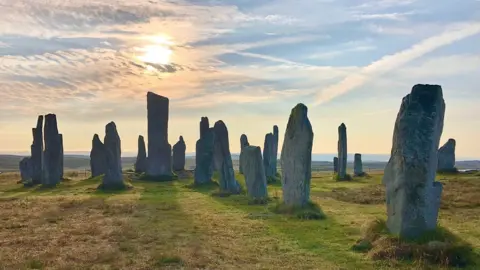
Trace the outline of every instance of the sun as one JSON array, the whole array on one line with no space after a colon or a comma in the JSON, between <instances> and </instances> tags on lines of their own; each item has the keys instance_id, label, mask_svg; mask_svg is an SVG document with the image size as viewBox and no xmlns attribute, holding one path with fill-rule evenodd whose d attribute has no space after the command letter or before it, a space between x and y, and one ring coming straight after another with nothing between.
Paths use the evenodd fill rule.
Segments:
<instances>
[{"instance_id":1,"label":"sun","mask_svg":"<svg viewBox=\"0 0 480 270\"><path fill-rule=\"evenodd\" d=\"M174 43L164 36L155 36L153 37L149 37L146 39L153 43L153 44L142 47L136 49L141 53L136 58L145 63L158 64L162 65L166 65L170 63L172 54L173 52L170 47Z\"/></svg>"}]
</instances>

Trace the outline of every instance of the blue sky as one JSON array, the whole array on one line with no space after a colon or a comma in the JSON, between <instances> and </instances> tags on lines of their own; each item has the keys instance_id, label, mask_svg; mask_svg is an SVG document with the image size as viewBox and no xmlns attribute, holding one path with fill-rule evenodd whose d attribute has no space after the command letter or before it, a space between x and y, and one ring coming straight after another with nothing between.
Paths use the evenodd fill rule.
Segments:
<instances>
[{"instance_id":1,"label":"blue sky","mask_svg":"<svg viewBox=\"0 0 480 270\"><path fill-rule=\"evenodd\" d=\"M347 126L349 152L384 154L390 151L394 121L402 99L416 83L442 84L447 108L442 144L450 137L457 139L457 157L480 158L479 84L480 66L480 1L476 0L267 0L212 1L122 0L71 0L0 0L0 99L0 153L28 151L31 143L31 130L38 114L57 113L66 151L89 151L94 132L104 137L104 127L110 120L117 123L124 153L135 153L138 134L146 134L146 91L152 91L170 98L169 140L172 145L183 135L189 152L193 153L201 116L208 116L212 124L221 118L228 126L232 152L238 152L240 134L246 133L251 144L263 146L263 139L275 123L279 126L282 138L290 110L299 102L307 104L315 135L313 152L318 153L336 152L337 128L343 121Z\"/></svg>"}]
</instances>

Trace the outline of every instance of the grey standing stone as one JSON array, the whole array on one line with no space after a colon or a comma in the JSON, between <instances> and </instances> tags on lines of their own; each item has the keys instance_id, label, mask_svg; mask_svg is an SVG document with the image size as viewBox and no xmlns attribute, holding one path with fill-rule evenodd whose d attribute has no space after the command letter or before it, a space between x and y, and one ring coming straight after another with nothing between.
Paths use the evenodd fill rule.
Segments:
<instances>
[{"instance_id":1,"label":"grey standing stone","mask_svg":"<svg viewBox=\"0 0 480 270\"><path fill-rule=\"evenodd\" d=\"M63 135L61 134L59 134L60 146L61 153L60 154L60 164L61 176L60 178L61 180L64 179L64 152L63 139Z\"/></svg>"},{"instance_id":2,"label":"grey standing stone","mask_svg":"<svg viewBox=\"0 0 480 270\"><path fill-rule=\"evenodd\" d=\"M209 130L210 128L209 121L208 117L201 117L200 126L200 138L204 137Z\"/></svg>"},{"instance_id":3,"label":"grey standing stone","mask_svg":"<svg viewBox=\"0 0 480 270\"><path fill-rule=\"evenodd\" d=\"M453 139L449 139L438 151L438 166L437 170L440 172L456 172L457 170L455 166L455 155L456 141Z\"/></svg>"},{"instance_id":4,"label":"grey standing stone","mask_svg":"<svg viewBox=\"0 0 480 270\"><path fill-rule=\"evenodd\" d=\"M209 128L208 118L202 117L200 128L202 131L202 123L206 123L206 128L203 133L201 132L200 138L196 143L196 157L195 159L196 165L194 173L194 181L195 185L201 185L211 183L213 174L212 166L213 162L214 140L214 134L213 129Z\"/></svg>"},{"instance_id":5,"label":"grey standing stone","mask_svg":"<svg viewBox=\"0 0 480 270\"><path fill-rule=\"evenodd\" d=\"M224 122L220 120L216 122L213 129L214 133L214 156L213 158L215 166L219 172L219 177L220 191L229 193L236 194L240 193L241 188L238 182L236 181L234 172L232 159L231 154L229 147L229 142L228 131L226 126Z\"/></svg>"},{"instance_id":6,"label":"grey standing stone","mask_svg":"<svg viewBox=\"0 0 480 270\"><path fill-rule=\"evenodd\" d=\"M289 118L284 138L280 161L281 163L282 173L281 177L284 203L289 206L302 207L309 203L310 195L311 171L311 164L313 140L314 135L311 124L307 115L308 110L306 106L300 103L295 106L292 110Z\"/></svg>"},{"instance_id":7,"label":"grey standing stone","mask_svg":"<svg viewBox=\"0 0 480 270\"><path fill-rule=\"evenodd\" d=\"M92 148L90 154L90 167L92 176L90 177L97 177L106 173L108 168L107 161L107 154L105 146L100 139L98 135L99 134L94 134L92 141Z\"/></svg>"},{"instance_id":8,"label":"grey standing stone","mask_svg":"<svg viewBox=\"0 0 480 270\"><path fill-rule=\"evenodd\" d=\"M185 170L185 165L186 145L183 136L179 136L179 140L173 147L173 170L176 171L181 171Z\"/></svg>"},{"instance_id":9,"label":"grey standing stone","mask_svg":"<svg viewBox=\"0 0 480 270\"><path fill-rule=\"evenodd\" d=\"M337 173L338 173L338 157L334 157L333 160L334 172Z\"/></svg>"},{"instance_id":10,"label":"grey standing stone","mask_svg":"<svg viewBox=\"0 0 480 270\"><path fill-rule=\"evenodd\" d=\"M278 153L279 135L279 130L277 125L275 125L273 126L274 144L274 148L272 158L273 163L272 166L274 169L274 176L278 175L277 174L278 158Z\"/></svg>"},{"instance_id":11,"label":"grey standing stone","mask_svg":"<svg viewBox=\"0 0 480 270\"><path fill-rule=\"evenodd\" d=\"M168 141L168 131L169 109L169 99L151 92L147 92L147 99L148 123L148 162L147 175L154 177L160 177L168 180L173 178L172 165L172 148Z\"/></svg>"},{"instance_id":12,"label":"grey standing stone","mask_svg":"<svg viewBox=\"0 0 480 270\"><path fill-rule=\"evenodd\" d=\"M338 144L338 179L341 180L346 180L347 178L347 174L346 170L347 166L347 136L346 127L344 123L343 123L339 126L338 131L338 137L339 135Z\"/></svg>"},{"instance_id":13,"label":"grey standing stone","mask_svg":"<svg viewBox=\"0 0 480 270\"><path fill-rule=\"evenodd\" d=\"M357 152L354 156L354 175L357 176L364 176L365 174L363 170L362 155L358 153Z\"/></svg>"},{"instance_id":14,"label":"grey standing stone","mask_svg":"<svg viewBox=\"0 0 480 270\"><path fill-rule=\"evenodd\" d=\"M263 163L265 171L266 178L268 182L274 182L275 180L275 173L276 171L274 159L275 143L275 138L273 134L272 133L268 133L265 137L264 143L263 154Z\"/></svg>"},{"instance_id":15,"label":"grey standing stone","mask_svg":"<svg viewBox=\"0 0 480 270\"><path fill-rule=\"evenodd\" d=\"M138 149L136 161L134 166L135 168L135 172L138 173L145 173L147 169L147 157L145 141L143 136L139 134L138 141Z\"/></svg>"},{"instance_id":16,"label":"grey standing stone","mask_svg":"<svg viewBox=\"0 0 480 270\"><path fill-rule=\"evenodd\" d=\"M43 115L39 115L37 120L37 124L35 128L32 129L33 137L33 141L31 147L31 159L33 170L32 180L33 184L41 184L43 179L44 155L43 128L43 122L44 118Z\"/></svg>"},{"instance_id":17,"label":"grey standing stone","mask_svg":"<svg viewBox=\"0 0 480 270\"><path fill-rule=\"evenodd\" d=\"M240 136L240 148L239 165L239 173L242 174L243 174L243 170L242 166L243 160L242 162L243 157L242 156L242 152L243 148L250 145L248 141L247 135L243 134Z\"/></svg>"},{"instance_id":18,"label":"grey standing stone","mask_svg":"<svg viewBox=\"0 0 480 270\"><path fill-rule=\"evenodd\" d=\"M62 171L61 167L63 157L62 153L61 144L61 137L58 132L57 119L55 114L48 114L45 116L44 137L45 142L44 161L44 174L43 181L42 185L49 187L55 186L61 181Z\"/></svg>"},{"instance_id":19,"label":"grey standing stone","mask_svg":"<svg viewBox=\"0 0 480 270\"><path fill-rule=\"evenodd\" d=\"M267 181L265 176L261 150L259 146L247 146L243 148L244 162L244 173L248 196L256 200L263 200L267 199L268 195L267 190Z\"/></svg>"},{"instance_id":20,"label":"grey standing stone","mask_svg":"<svg viewBox=\"0 0 480 270\"><path fill-rule=\"evenodd\" d=\"M30 157L24 157L19 163L19 167L20 171L21 179L25 186L31 186L33 183L32 176L33 178L33 163Z\"/></svg>"},{"instance_id":21,"label":"grey standing stone","mask_svg":"<svg viewBox=\"0 0 480 270\"><path fill-rule=\"evenodd\" d=\"M121 159L121 140L118 133L116 126L114 122L110 122L110 123L106 125L105 133L104 144L106 151L107 170L103 178L102 184L99 188L106 190L111 190L122 189L126 188L125 184L123 180L122 168Z\"/></svg>"},{"instance_id":22,"label":"grey standing stone","mask_svg":"<svg viewBox=\"0 0 480 270\"><path fill-rule=\"evenodd\" d=\"M442 189L442 184L435 181L436 171L438 163L438 146L443 129L445 109L442 88L437 85L415 85L410 94L404 97L395 123L391 156L384 173L383 182L386 186L387 220L387 226L391 233L408 238L415 238L436 227Z\"/></svg>"}]
</instances>

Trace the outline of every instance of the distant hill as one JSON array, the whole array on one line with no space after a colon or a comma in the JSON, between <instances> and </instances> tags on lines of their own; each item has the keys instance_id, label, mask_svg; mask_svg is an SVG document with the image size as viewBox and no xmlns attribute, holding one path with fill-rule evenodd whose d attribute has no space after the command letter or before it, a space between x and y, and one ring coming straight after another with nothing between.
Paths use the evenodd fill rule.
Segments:
<instances>
[{"instance_id":1,"label":"distant hill","mask_svg":"<svg viewBox=\"0 0 480 270\"><path fill-rule=\"evenodd\" d=\"M80 155L65 155L64 160L64 165L66 170L84 170L90 168L90 160L88 156ZM18 165L23 156L13 155L0 155L0 171L18 171ZM332 162L326 161L312 161L312 171L333 171L333 166ZM458 169L480 169L480 160L471 160L469 161L457 161L456 165ZM363 166L365 171L374 170L383 170L387 162L379 161L364 161ZM125 169L133 168L136 158L134 157L122 157L122 167ZM195 167L195 156L186 156L186 169L192 169ZM233 163L235 168L238 169L238 154L232 154ZM346 166L351 170L353 170L353 163L349 162Z\"/></svg>"}]
</instances>

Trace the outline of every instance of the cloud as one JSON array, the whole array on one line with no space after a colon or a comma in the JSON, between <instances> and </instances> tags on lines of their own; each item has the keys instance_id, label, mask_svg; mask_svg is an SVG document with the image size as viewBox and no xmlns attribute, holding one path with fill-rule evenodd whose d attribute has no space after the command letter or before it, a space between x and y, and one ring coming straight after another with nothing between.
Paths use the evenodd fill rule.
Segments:
<instances>
[{"instance_id":1,"label":"cloud","mask_svg":"<svg viewBox=\"0 0 480 270\"><path fill-rule=\"evenodd\" d=\"M447 30L440 34L426 39L405 50L398 52L394 54L385 56L363 68L357 73L348 76L340 82L329 87L321 91L316 95L314 105L318 105L328 101L336 97L344 94L362 85L377 76L395 69L430 52L442 47L476 34L480 33L480 23L476 22L470 22L468 23L458 24L448 27Z\"/></svg>"},{"instance_id":2,"label":"cloud","mask_svg":"<svg viewBox=\"0 0 480 270\"><path fill-rule=\"evenodd\" d=\"M394 12L396 13L389 13L369 14L355 14L354 17L360 20L405 20L408 15L410 15L414 14L414 12L410 12L400 13Z\"/></svg>"}]
</instances>

